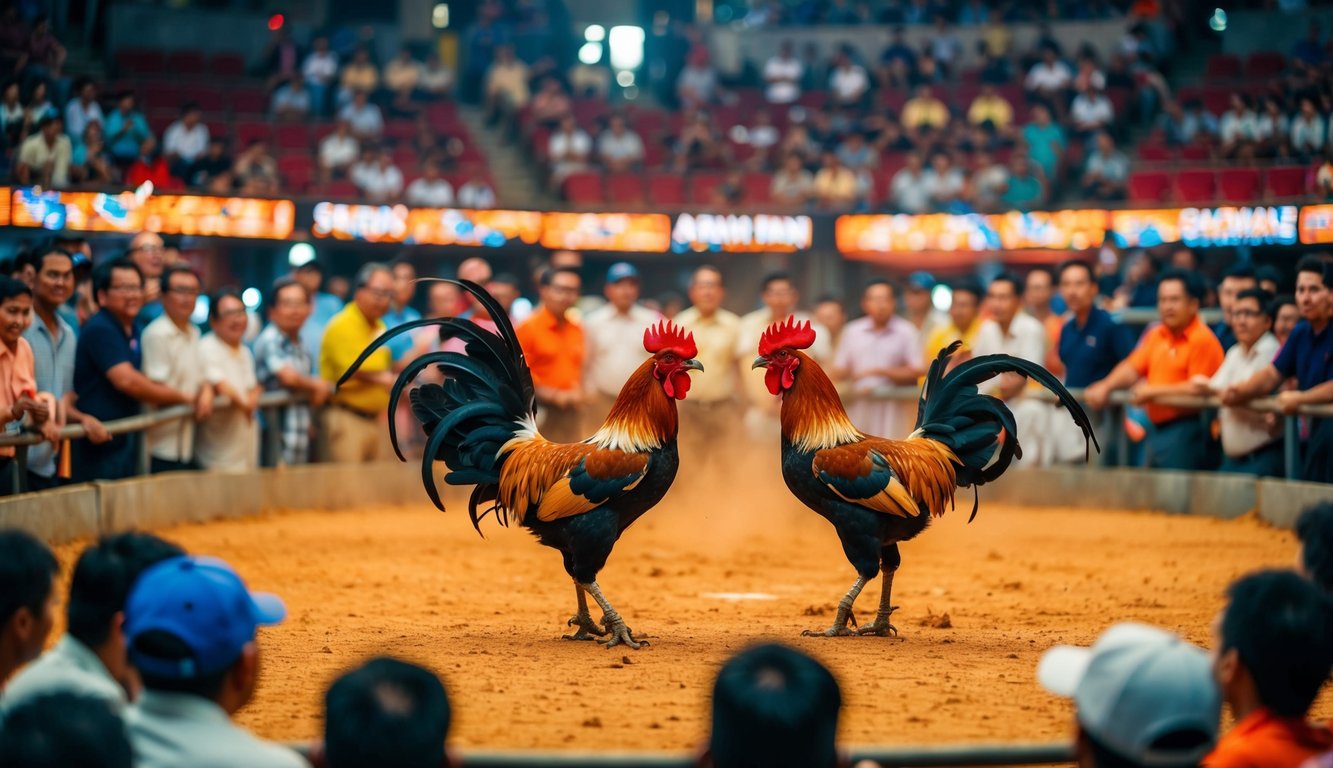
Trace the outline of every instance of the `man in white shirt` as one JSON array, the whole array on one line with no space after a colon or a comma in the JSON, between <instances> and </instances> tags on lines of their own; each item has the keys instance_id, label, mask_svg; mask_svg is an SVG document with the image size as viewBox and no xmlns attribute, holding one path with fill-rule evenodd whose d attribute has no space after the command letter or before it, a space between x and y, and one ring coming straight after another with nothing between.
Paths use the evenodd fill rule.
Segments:
<instances>
[{"instance_id":1,"label":"man in white shirt","mask_svg":"<svg viewBox=\"0 0 1333 768\"><path fill-rule=\"evenodd\" d=\"M840 52L835 61L835 66L830 76L830 87L836 105L855 106L862 102L869 88L869 80L864 69L852 61L846 51Z\"/></svg>"},{"instance_id":2,"label":"man in white shirt","mask_svg":"<svg viewBox=\"0 0 1333 768\"><path fill-rule=\"evenodd\" d=\"M778 53L767 61L764 67L763 76L766 83L765 98L770 104L789 104L795 102L801 95L800 83L804 75L804 66L795 53L793 40L781 41Z\"/></svg>"},{"instance_id":3,"label":"man in white shirt","mask_svg":"<svg viewBox=\"0 0 1333 768\"><path fill-rule=\"evenodd\" d=\"M922 346L916 328L907 320L896 315L896 302L893 288L887 280L874 280L864 289L861 305L864 316L850 322L843 329L830 372L835 381L849 382L851 389L847 412L857 428L870 434L897 439L904 439L911 432L916 410L915 403L873 398L876 389L895 386L914 386L923 373Z\"/></svg>"},{"instance_id":4,"label":"man in white shirt","mask_svg":"<svg viewBox=\"0 0 1333 768\"><path fill-rule=\"evenodd\" d=\"M164 423L150 429L146 436L150 451L151 471L155 473L197 468L194 457L195 421L207 419L212 412L213 388L204 380L199 330L191 321L200 291L200 278L192 268L183 264L172 264L165 269L160 278L163 313L144 328L141 338L143 374L151 380L165 385L194 398L195 418Z\"/></svg>"},{"instance_id":5,"label":"man in white shirt","mask_svg":"<svg viewBox=\"0 0 1333 768\"><path fill-rule=\"evenodd\" d=\"M287 748L262 740L235 724L230 718L253 698L259 684L261 659L257 627L280 623L286 616L286 607L276 595L250 592L235 571L218 559L186 556L166 560L148 569L132 587L124 615L124 627L131 664L138 670L146 690L127 711L125 721L137 768L174 768L188 765L215 768L308 768L306 761Z\"/></svg>"},{"instance_id":6,"label":"man in white shirt","mask_svg":"<svg viewBox=\"0 0 1333 768\"><path fill-rule=\"evenodd\" d=\"M1069 117L1075 131L1085 137L1109 127L1114 119L1114 108L1111 102L1103 92L1090 86L1081 89L1070 105Z\"/></svg>"},{"instance_id":7,"label":"man in white shirt","mask_svg":"<svg viewBox=\"0 0 1333 768\"><path fill-rule=\"evenodd\" d=\"M645 152L641 138L633 131L628 129L623 115L613 114L610 118L607 130L599 136L597 146L598 158L607 170L613 172L626 172L641 164L644 158Z\"/></svg>"},{"instance_id":8,"label":"man in white shirt","mask_svg":"<svg viewBox=\"0 0 1333 768\"><path fill-rule=\"evenodd\" d=\"M188 102L182 107L181 117L167 128L163 137L163 152L175 177L184 178L190 165L207 151L209 143L209 129L202 121L202 113L200 107L195 102Z\"/></svg>"},{"instance_id":9,"label":"man in white shirt","mask_svg":"<svg viewBox=\"0 0 1333 768\"><path fill-rule=\"evenodd\" d=\"M575 172L587 170L587 161L592 149L592 143L590 137L578 127L574 117L571 113L561 119L558 130L551 135L548 145L549 154L552 167L552 183L557 189L566 177Z\"/></svg>"},{"instance_id":10,"label":"man in white shirt","mask_svg":"<svg viewBox=\"0 0 1333 768\"><path fill-rule=\"evenodd\" d=\"M248 322L246 307L236 291L224 290L214 295L210 302L209 320L211 331L199 343L204 375L217 394L230 400L228 407L216 411L200 425L197 444L198 463L206 469L241 471L255 468L258 463L258 431L255 417L262 388L258 382L254 359L250 349L242 344Z\"/></svg>"},{"instance_id":11,"label":"man in white shirt","mask_svg":"<svg viewBox=\"0 0 1333 768\"><path fill-rule=\"evenodd\" d=\"M992 280L987 290L986 298L992 317L982 322L972 346L973 357L995 354L1006 354L1040 365L1044 363L1046 347L1046 334L1041 322L1021 311L1024 282L1011 274L1003 273ZM1048 465L1054 460L1046 433L1054 405L1024 396L1028 382L1027 378L1018 374L1006 373L990 381L982 390L1003 400L1013 413L1024 455L1021 464L1029 466Z\"/></svg>"},{"instance_id":12,"label":"man in white shirt","mask_svg":"<svg viewBox=\"0 0 1333 768\"><path fill-rule=\"evenodd\" d=\"M17 707L36 698L58 692L74 693L104 702L118 713L125 707L134 684L128 664L122 620L129 591L141 573L158 562L185 554L179 546L144 532L126 532L103 537L82 552L74 566L67 605L66 633L53 648L24 668L6 685L0 698L0 714L7 714Z\"/></svg>"},{"instance_id":13,"label":"man in white shirt","mask_svg":"<svg viewBox=\"0 0 1333 768\"><path fill-rule=\"evenodd\" d=\"M1032 66L1025 79L1025 88L1030 92L1047 99L1054 98L1064 93L1073 79L1073 74L1067 64L1058 59L1056 52L1048 47L1043 50L1042 60Z\"/></svg>"},{"instance_id":14,"label":"man in white shirt","mask_svg":"<svg viewBox=\"0 0 1333 768\"><path fill-rule=\"evenodd\" d=\"M920 154L911 151L906 157L905 166L894 174L890 182L890 199L895 212L914 214L924 213L929 209L931 201L931 190L928 184Z\"/></svg>"},{"instance_id":15,"label":"man in white shirt","mask_svg":"<svg viewBox=\"0 0 1333 768\"><path fill-rule=\"evenodd\" d=\"M351 102L345 105L338 114L338 119L347 121L353 135L361 140L376 139L383 133L384 123L381 110L377 105L369 103L368 94L363 91L357 91L353 96Z\"/></svg>"},{"instance_id":16,"label":"man in white shirt","mask_svg":"<svg viewBox=\"0 0 1333 768\"><path fill-rule=\"evenodd\" d=\"M496 196L490 184L483 179L474 176L469 178L457 192L457 201L460 208L467 209L482 210L494 208L496 204Z\"/></svg>"},{"instance_id":17,"label":"man in white shirt","mask_svg":"<svg viewBox=\"0 0 1333 768\"><path fill-rule=\"evenodd\" d=\"M618 262L609 267L604 291L608 303L587 314L582 321L585 337L584 380L589 401L588 416L598 424L604 418L625 382L646 359L643 349L643 337L645 329L662 319L658 313L637 304L640 293L640 277L636 267L626 262Z\"/></svg>"},{"instance_id":18,"label":"man in white shirt","mask_svg":"<svg viewBox=\"0 0 1333 768\"><path fill-rule=\"evenodd\" d=\"M443 208L451 207L454 202L454 191L452 185L440 175L439 164L433 160L428 160L423 167L423 175L408 185L405 197L407 203L413 206Z\"/></svg>"},{"instance_id":19,"label":"man in white shirt","mask_svg":"<svg viewBox=\"0 0 1333 768\"><path fill-rule=\"evenodd\" d=\"M1230 313L1231 323L1237 342L1228 349L1221 367L1209 378L1198 377L1193 383L1199 395L1216 395L1226 390L1229 386L1243 382L1268 366L1277 356L1280 344L1271 332L1274 319L1270 314L1272 295L1258 287L1240 291L1233 301ZM1224 458L1219 471L1271 477L1283 477L1285 468L1282 442L1282 424L1274 415L1228 406L1220 410L1219 417Z\"/></svg>"},{"instance_id":20,"label":"man in white shirt","mask_svg":"<svg viewBox=\"0 0 1333 768\"><path fill-rule=\"evenodd\" d=\"M84 78L75 86L76 98L70 100L65 109L65 130L74 145L80 144L87 125L92 122L97 122L105 126L105 121L102 109L97 99L97 87L90 78Z\"/></svg>"},{"instance_id":21,"label":"man in white shirt","mask_svg":"<svg viewBox=\"0 0 1333 768\"><path fill-rule=\"evenodd\" d=\"M404 181L401 171L394 165L391 151L386 148L381 148L374 163L358 165L351 174L351 179L369 200L377 203L394 201L403 193Z\"/></svg>"},{"instance_id":22,"label":"man in white shirt","mask_svg":"<svg viewBox=\"0 0 1333 768\"><path fill-rule=\"evenodd\" d=\"M831 364L832 349L830 333L809 314L798 310L800 295L793 278L785 272L775 272L767 275L762 282L760 298L764 306L741 317L737 339L736 357L742 361L754 359L760 338L770 325L793 317L798 324L809 320L816 335L815 341L806 352L823 365ZM764 381L765 370L746 369L742 375L742 391L748 406L744 417L745 427L750 437L757 440L776 439L780 434L779 413L780 399L770 393Z\"/></svg>"},{"instance_id":23,"label":"man in white shirt","mask_svg":"<svg viewBox=\"0 0 1333 768\"><path fill-rule=\"evenodd\" d=\"M332 178L344 176L349 168L357 159L361 152L359 140L352 135L349 122L341 118L336 124L333 132L320 141L318 153L320 171L325 181Z\"/></svg>"}]
</instances>

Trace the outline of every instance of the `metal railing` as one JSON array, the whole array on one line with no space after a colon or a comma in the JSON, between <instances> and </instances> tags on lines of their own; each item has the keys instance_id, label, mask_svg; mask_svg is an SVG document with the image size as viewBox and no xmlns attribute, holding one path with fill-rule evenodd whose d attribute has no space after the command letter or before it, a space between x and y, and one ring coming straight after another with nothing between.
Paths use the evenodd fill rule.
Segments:
<instances>
[{"instance_id":1,"label":"metal railing","mask_svg":"<svg viewBox=\"0 0 1333 768\"><path fill-rule=\"evenodd\" d=\"M194 419L194 408L186 404L151 410L137 415L102 423L107 432L113 436L141 433L160 425ZM303 397L284 390L264 392L259 399L259 408L269 428L264 430L265 454L272 456L279 455L281 438L280 419L282 408L304 401ZM47 441L41 434L29 430L13 435L0 435L0 447L14 447L16 455L12 467L14 487L18 493L25 491L27 482L27 456L29 448ZM138 451L136 473L140 475L148 475L150 464L149 446L145 440L140 440L136 446ZM87 439L87 430L80 424L67 424L59 432L62 441ZM213 405L215 411L230 407L230 399L218 397Z\"/></svg>"}]
</instances>

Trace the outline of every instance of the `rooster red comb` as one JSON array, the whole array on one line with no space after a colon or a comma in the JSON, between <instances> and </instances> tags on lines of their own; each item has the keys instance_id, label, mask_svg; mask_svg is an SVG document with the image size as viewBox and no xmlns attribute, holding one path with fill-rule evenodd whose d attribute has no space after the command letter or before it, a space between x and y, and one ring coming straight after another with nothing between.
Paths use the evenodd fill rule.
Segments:
<instances>
[{"instance_id":1,"label":"rooster red comb","mask_svg":"<svg viewBox=\"0 0 1333 768\"><path fill-rule=\"evenodd\" d=\"M697 354L697 349L692 332L687 334L680 327L669 321L663 320L656 326L651 326L644 331L644 348L650 353L655 355L661 352L670 351L685 359L693 359Z\"/></svg>"},{"instance_id":2,"label":"rooster red comb","mask_svg":"<svg viewBox=\"0 0 1333 768\"><path fill-rule=\"evenodd\" d=\"M793 315L784 322L773 323L762 335L759 344L758 351L760 355L766 357L777 350L782 348L795 349L804 349L809 347L814 343L816 335L809 321L797 324Z\"/></svg>"}]
</instances>

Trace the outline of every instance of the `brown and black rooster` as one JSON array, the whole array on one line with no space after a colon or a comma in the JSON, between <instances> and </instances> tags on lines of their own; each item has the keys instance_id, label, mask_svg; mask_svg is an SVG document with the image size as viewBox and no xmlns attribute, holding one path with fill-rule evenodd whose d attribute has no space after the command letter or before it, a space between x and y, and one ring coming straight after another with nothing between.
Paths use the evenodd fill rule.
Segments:
<instances>
[{"instance_id":1,"label":"brown and black rooster","mask_svg":"<svg viewBox=\"0 0 1333 768\"><path fill-rule=\"evenodd\" d=\"M816 362L803 352L816 337L808 322L798 326L792 319L770 326L761 337L754 367L766 368L765 381L771 393L781 397L782 471L787 486L799 500L833 524L845 553L859 577L839 603L833 623L827 630L805 634L850 635L853 604L866 584L882 571L884 584L876 620L856 632L885 636L898 631L890 622L892 579L901 562L898 544L913 538L954 502L955 488L980 485L997 479L1021 453L1013 415L1000 399L978 393L978 385L1001 373L1012 372L1031 377L1056 394L1092 445L1097 442L1085 412L1056 378L1038 365L1007 355L989 355L965 361L945 374L949 358L960 346L959 341L941 351L930 367L920 394L916 429L903 441L862 434L851 422L832 382Z\"/></svg>"},{"instance_id":2,"label":"brown and black rooster","mask_svg":"<svg viewBox=\"0 0 1333 768\"><path fill-rule=\"evenodd\" d=\"M426 368L435 365L444 376L443 384L425 383L409 391L411 408L428 436L421 471L427 493L438 508L443 509L433 472L433 462L443 461L449 470L443 480L451 485L474 485L468 513L478 532L481 519L491 512L502 525L518 524L532 532L543 545L559 550L577 591L577 614L567 622L578 630L566 639L584 640L602 637L607 648L622 644L637 649L641 644L601 591L596 579L623 531L665 496L678 470L676 399L684 399L690 387L689 370L702 371L693 337L667 321L645 331L644 346L651 356L628 378L600 429L584 441L571 444L553 443L539 435L533 381L518 340L504 310L483 288L465 280L455 283L478 300L498 326L498 334L459 318L428 319L401 325L377 339L342 378L345 382L369 355L393 337L420 327L437 326L442 339L459 338L467 353L439 352L421 356L401 372L392 390L389 413L393 414L402 391ZM602 627L590 618L586 596L591 595L603 611ZM399 444L390 420L390 433L396 452Z\"/></svg>"}]
</instances>

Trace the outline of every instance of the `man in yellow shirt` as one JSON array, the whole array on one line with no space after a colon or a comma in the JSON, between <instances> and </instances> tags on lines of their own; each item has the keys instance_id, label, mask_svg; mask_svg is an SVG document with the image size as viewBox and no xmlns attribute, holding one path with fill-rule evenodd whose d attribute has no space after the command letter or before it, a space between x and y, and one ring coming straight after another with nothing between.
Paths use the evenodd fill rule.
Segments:
<instances>
[{"instance_id":1,"label":"man in yellow shirt","mask_svg":"<svg viewBox=\"0 0 1333 768\"><path fill-rule=\"evenodd\" d=\"M969 356L980 325L980 304L983 290L976 281L971 279L962 279L952 285L952 301L949 311L950 323L937 329L926 338L923 361L927 368L941 350L956 340L962 340L963 346L954 359L954 363L962 362Z\"/></svg>"},{"instance_id":2,"label":"man in yellow shirt","mask_svg":"<svg viewBox=\"0 0 1333 768\"><path fill-rule=\"evenodd\" d=\"M1013 110L1008 101L998 94L993 85L985 85L980 93L972 102L968 110L967 119L973 125L983 125L989 122L997 133L1002 133L1008 130L1013 120Z\"/></svg>"},{"instance_id":3,"label":"man in yellow shirt","mask_svg":"<svg viewBox=\"0 0 1333 768\"><path fill-rule=\"evenodd\" d=\"M386 456L386 414L393 380L391 352L385 347L376 351L333 396L325 418L330 447L330 458L335 462L369 462ZM394 294L393 274L387 266L374 262L364 265L357 274L354 297L326 326L321 348L320 363L321 377L335 383L368 345L386 331L383 320Z\"/></svg>"},{"instance_id":4,"label":"man in yellow shirt","mask_svg":"<svg viewBox=\"0 0 1333 768\"><path fill-rule=\"evenodd\" d=\"M905 103L901 116L901 125L914 141L928 131L940 132L949 126L950 113L946 104L934 96L929 85L919 85L916 89L914 97Z\"/></svg>"},{"instance_id":5,"label":"man in yellow shirt","mask_svg":"<svg viewBox=\"0 0 1333 768\"><path fill-rule=\"evenodd\" d=\"M728 449L728 440L736 435L742 406L737 397L739 363L736 355L740 328L740 318L722 307L725 291L722 273L716 266L704 265L695 270L689 286L689 296L692 306L677 315L673 321L694 335L698 351L696 358L708 373L693 380L689 399L680 402L681 418L687 424L681 431L682 436L692 443L685 455L699 457L699 467L716 466L712 460Z\"/></svg>"}]
</instances>

